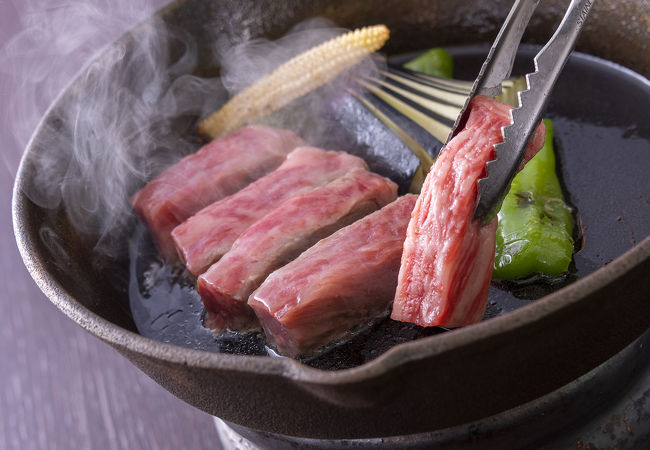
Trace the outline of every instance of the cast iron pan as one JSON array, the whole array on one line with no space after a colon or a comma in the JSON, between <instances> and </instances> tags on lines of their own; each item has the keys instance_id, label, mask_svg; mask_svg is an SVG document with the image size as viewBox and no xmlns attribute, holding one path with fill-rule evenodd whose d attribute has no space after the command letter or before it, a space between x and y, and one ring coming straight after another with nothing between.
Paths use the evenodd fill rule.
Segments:
<instances>
[{"instance_id":1,"label":"cast iron pan","mask_svg":"<svg viewBox=\"0 0 650 450\"><path fill-rule=\"evenodd\" d=\"M318 370L293 360L211 353L152 340L138 334L128 307L128 263L125 250L135 221L120 228L122 234L109 236L115 251L97 255L98 235L78 227L66 205L42 189L45 166L50 179L64 178L74 162L68 153L71 131L64 112L94 98L86 87L93 70L79 76L52 106L30 142L17 176L13 206L15 234L26 265L43 291L66 315L115 348L172 393L200 409L238 425L291 436L334 439L392 436L426 432L469 422L512 408L562 387L612 357L650 327L650 188L647 175L650 164L648 106L650 99L647 77L650 72L648 13L643 1L597 2L577 49L629 67L642 75L585 57L572 58L548 110L556 118L563 178L572 202L580 210L586 242L575 263L584 269L577 281L528 305L472 326L398 345L381 356L355 368L337 371ZM511 2L444 1L284 1L186 1L175 2L157 15L168 26L197 40L195 74L210 76L218 74L209 44L220 38L236 42L251 36L279 37L292 25L308 17L322 16L348 28L384 22L393 33L385 52L397 54L438 45L464 45L491 42ZM545 42L559 21L566 2L547 1L542 3L523 40L534 45ZM145 23L97 57L93 66L123 72L134 68L101 66L116 49L128 55L144 31ZM476 48L467 55L466 71L473 72ZM637 99L620 108L620 97ZM571 102L554 100L570 93ZM192 127L187 125L188 142L192 140Z\"/></svg>"}]
</instances>

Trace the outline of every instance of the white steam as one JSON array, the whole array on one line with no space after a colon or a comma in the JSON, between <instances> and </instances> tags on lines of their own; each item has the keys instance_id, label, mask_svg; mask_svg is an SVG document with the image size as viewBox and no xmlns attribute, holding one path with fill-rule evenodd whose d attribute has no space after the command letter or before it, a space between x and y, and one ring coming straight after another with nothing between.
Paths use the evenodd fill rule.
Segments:
<instances>
[{"instance_id":1,"label":"white steam","mask_svg":"<svg viewBox=\"0 0 650 450\"><path fill-rule=\"evenodd\" d=\"M221 77L223 85L231 93L236 93L254 82L291 58L347 31L337 27L331 22L321 18L314 18L298 24L282 37L274 41L262 38L250 40L233 45L225 38L218 41L215 46L215 51L221 67Z\"/></svg>"},{"instance_id":2,"label":"white steam","mask_svg":"<svg viewBox=\"0 0 650 450\"><path fill-rule=\"evenodd\" d=\"M137 27L134 34L109 47L81 71L68 94L53 112L54 120L44 124L35 143L39 157L35 162L34 182L27 195L40 206L53 209L63 201L70 223L83 233L97 237L96 250L109 254L119 247L113 240L122 238L118 232L133 219L128 197L147 179L198 146L188 139L186 129L200 117L224 101L224 93L217 80L203 79L190 75L196 65L197 55L195 43L180 30L170 30L161 20L153 19ZM13 134L19 147L23 148L50 103L71 80L82 64L92 59L98 49L111 43L129 28L152 15L162 2L149 0L61 1L37 1L19 7L23 29L2 48L3 69L13 84L13 94L8 100ZM18 157L5 155L5 162L13 172Z\"/></svg>"},{"instance_id":3,"label":"white steam","mask_svg":"<svg viewBox=\"0 0 650 450\"><path fill-rule=\"evenodd\" d=\"M215 46L215 56L221 69L221 82L232 96L271 72L282 63L324 42L348 31L323 18L313 18L301 22L294 26L283 37L272 41L264 38L250 39L234 45L226 38L218 40ZM376 75L377 65L384 65L377 59L365 58L361 63L345 71L330 83L295 101L282 110L260 120L260 122L272 126L292 129L304 139L314 145L335 150L342 140L340 126L332 123L327 117L331 112L332 98L342 93L345 88L357 88L353 78L371 74Z\"/></svg>"},{"instance_id":4,"label":"white steam","mask_svg":"<svg viewBox=\"0 0 650 450\"><path fill-rule=\"evenodd\" d=\"M0 5L0 14L8 23L2 23L2 39L0 43L0 72L3 95L2 122L15 141L6 144L3 159L6 169L15 174L21 153L48 106L81 68L97 51L114 40L137 23L152 15L155 10L165 4L166 0L5 0Z\"/></svg>"},{"instance_id":5,"label":"white steam","mask_svg":"<svg viewBox=\"0 0 650 450\"><path fill-rule=\"evenodd\" d=\"M297 26L279 41L251 40L232 46L226 40L215 42L214 53L222 73L222 79L206 79L192 75L198 64L197 44L186 31L169 28L161 19L151 19L138 26L132 35L111 44L121 33L150 16L163 0L98 0L94 1L56 0L32 0L22 9L22 31L9 41L0 54L1 68L14 84L13 94L9 100L11 116L2 119L11 122L18 145L23 148L49 104L70 81L83 62L91 60L77 77L38 134L33 187L26 195L43 208L54 208L62 203L71 224L80 232L93 237L96 250L114 257L122 253L126 244L124 232L134 223L134 216L128 199L144 183L172 163L201 146L194 131L197 121L222 104L228 95L240 90L288 59L344 31L323 20L311 20ZM316 113L323 107L323 95L309 95L289 109L268 119L269 123L289 127L314 143L322 142L319 137L332 135L326 122L319 121ZM109 44L99 58L91 59L98 48ZM342 76L334 86L339 90ZM370 63L363 70L373 70ZM8 164L15 170L15 161Z\"/></svg>"}]
</instances>

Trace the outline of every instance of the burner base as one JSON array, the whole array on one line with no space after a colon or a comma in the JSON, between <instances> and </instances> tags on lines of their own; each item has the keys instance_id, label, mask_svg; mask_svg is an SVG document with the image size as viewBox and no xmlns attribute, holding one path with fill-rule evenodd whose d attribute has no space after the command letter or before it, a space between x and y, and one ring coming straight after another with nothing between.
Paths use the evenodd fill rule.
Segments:
<instances>
[{"instance_id":1,"label":"burner base","mask_svg":"<svg viewBox=\"0 0 650 450\"><path fill-rule=\"evenodd\" d=\"M433 447L448 450L466 448L473 444L480 444L481 449L510 449L543 447L558 449L593 448L618 448L633 449L650 448L650 330L621 352L600 366L566 386L536 400L496 415L468 424L427 433L404 436L368 439L322 440L279 435L250 429L223 421L215 417L215 423L223 448L251 450L271 449L332 449L344 447L378 449L425 449Z\"/></svg>"}]
</instances>

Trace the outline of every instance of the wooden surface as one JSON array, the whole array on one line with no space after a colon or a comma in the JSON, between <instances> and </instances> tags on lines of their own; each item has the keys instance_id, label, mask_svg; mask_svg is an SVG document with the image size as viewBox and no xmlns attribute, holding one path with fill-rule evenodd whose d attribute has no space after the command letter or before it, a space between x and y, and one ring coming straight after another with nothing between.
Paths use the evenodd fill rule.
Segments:
<instances>
[{"instance_id":1,"label":"wooden surface","mask_svg":"<svg viewBox=\"0 0 650 450\"><path fill-rule=\"evenodd\" d=\"M0 165L0 275L2 286L0 290L0 449L204 449L219 449L218 438L211 417L175 398L137 369L118 353L86 332L56 309L39 290L24 267L14 240L11 219L11 194L13 176L20 153L20 144L13 136L18 118L8 108L7 100L15 89L20 89L20 81L7 76L6 52L0 51L0 150L4 164ZM32 2L25 0L0 0L0 48L17 34L21 28L22 9ZM164 3L152 0L151 5Z\"/></svg>"}]
</instances>

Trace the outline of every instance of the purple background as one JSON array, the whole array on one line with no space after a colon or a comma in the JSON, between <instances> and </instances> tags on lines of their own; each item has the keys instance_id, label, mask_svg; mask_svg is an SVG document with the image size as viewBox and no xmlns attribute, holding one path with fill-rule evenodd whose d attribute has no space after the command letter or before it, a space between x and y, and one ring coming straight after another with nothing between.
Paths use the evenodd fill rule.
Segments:
<instances>
[{"instance_id":1,"label":"purple background","mask_svg":"<svg viewBox=\"0 0 650 450\"><path fill-rule=\"evenodd\" d=\"M24 11L31 2L27 0L0 0L0 152L3 162L0 166L0 275L1 279L0 302L0 449L150 449L219 448L218 439L211 417L178 400L142 373L115 351L86 332L56 309L39 290L24 267L15 243L11 221L11 193L14 175L24 142L24 136L14 137L17 125L36 126L29 122L20 124L9 101L22 87L22 74L17 73L2 48L23 29ZM88 52L64 61L72 74L87 58ZM149 12L163 4L165 0L151 0ZM42 3L54 9L63 2L51 1ZM114 37L120 35L125 29L114 29ZM92 43L99 49L103 42L99 39ZM45 98L40 101L45 105L52 99ZM106 2L92 1L105 7Z\"/></svg>"}]
</instances>

